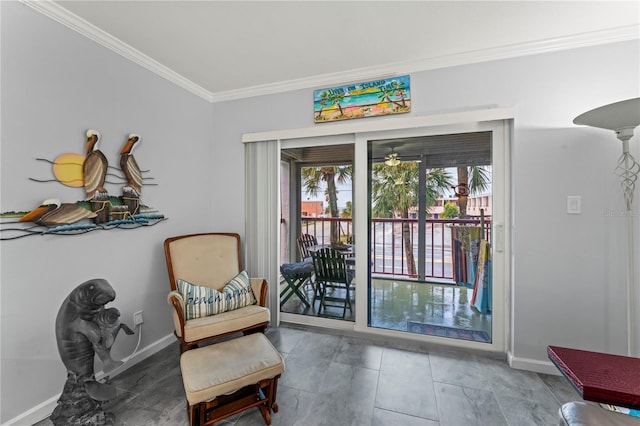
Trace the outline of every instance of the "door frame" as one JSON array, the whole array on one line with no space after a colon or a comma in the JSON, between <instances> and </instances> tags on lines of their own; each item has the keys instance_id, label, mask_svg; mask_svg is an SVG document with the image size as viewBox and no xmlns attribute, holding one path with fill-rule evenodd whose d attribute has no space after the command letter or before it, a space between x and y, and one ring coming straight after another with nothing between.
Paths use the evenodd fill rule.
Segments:
<instances>
[{"instance_id":1,"label":"door frame","mask_svg":"<svg viewBox=\"0 0 640 426\"><path fill-rule=\"evenodd\" d=\"M494 247L492 247L492 343L488 344L433 336L415 335L411 333L369 327L368 309L356 309L356 319L353 331L389 337L399 337L398 332L406 339L435 342L451 346L470 348L506 353L508 346L508 329L510 309L510 254L508 231L511 216L510 211L510 123L506 119L483 122L471 122L440 126L430 126L407 129L371 132L364 132L356 135L355 165L362 165L354 168L355 180L359 183L354 190L354 235L368 235L369 227L366 207L368 202L367 185L368 176L366 167L368 142L377 139L392 139L489 131L492 133L492 239ZM368 287L371 277L356 282L355 300L368 300L369 294ZM367 257L367 247L356 246L356 270L368 270Z\"/></svg>"},{"instance_id":2,"label":"door frame","mask_svg":"<svg viewBox=\"0 0 640 426\"><path fill-rule=\"evenodd\" d=\"M379 119L363 120L298 129L289 129L243 134L242 139L244 143L278 140L280 148L314 144L355 143L354 171L353 218L354 233L363 235L367 234L367 144L369 140L382 139L389 137L419 136L492 130L493 213L494 217L492 222L494 239L493 275L494 279L493 297L492 332L493 342L489 344L388 330L375 329L368 326L368 309L356 309L356 323L323 318L307 317L301 322L302 315L288 314L275 315L277 327L280 321L302 323L309 325L347 330L384 337L405 339L496 352L507 353L510 335L511 295L509 284L511 280L511 228L512 224L511 193L511 153L513 108L491 108L487 109L403 118L398 117ZM367 246L356 246L356 270L367 270ZM362 280L356 287L356 300L366 300L368 280ZM271 260L274 265L278 263L281 243L278 238L276 250ZM271 285L269 290L273 300L278 300L279 285ZM279 283L277 276L268 278L274 283ZM280 158L278 154L278 162L274 170L279 170ZM279 311L279 305L271 308Z\"/></svg>"}]
</instances>

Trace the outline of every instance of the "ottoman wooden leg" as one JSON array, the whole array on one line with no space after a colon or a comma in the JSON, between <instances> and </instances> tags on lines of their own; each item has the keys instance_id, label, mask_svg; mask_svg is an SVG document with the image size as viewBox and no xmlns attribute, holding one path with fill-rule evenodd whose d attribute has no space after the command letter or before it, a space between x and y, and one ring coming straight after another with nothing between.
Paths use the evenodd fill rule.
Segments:
<instances>
[{"instance_id":1,"label":"ottoman wooden leg","mask_svg":"<svg viewBox=\"0 0 640 426\"><path fill-rule=\"evenodd\" d=\"M265 406L263 405L261 405L257 408L259 408L262 415L267 425L271 425L271 420L270 413L269 409Z\"/></svg>"},{"instance_id":2,"label":"ottoman wooden leg","mask_svg":"<svg viewBox=\"0 0 640 426\"><path fill-rule=\"evenodd\" d=\"M280 378L280 374L273 379L272 387L272 391L273 393L271 399L270 397L271 404L271 408L275 414L276 413L278 412L278 405L276 401L278 380Z\"/></svg>"},{"instance_id":3,"label":"ottoman wooden leg","mask_svg":"<svg viewBox=\"0 0 640 426\"><path fill-rule=\"evenodd\" d=\"M198 407L196 415L198 416L199 420L199 422L195 425L200 426L204 426L206 423L207 412L207 408L206 403L202 403L198 404Z\"/></svg>"},{"instance_id":4,"label":"ottoman wooden leg","mask_svg":"<svg viewBox=\"0 0 640 426\"><path fill-rule=\"evenodd\" d=\"M189 419L189 422L190 426L196 426L199 419L199 414L198 405L190 405L187 401L187 411Z\"/></svg>"},{"instance_id":5,"label":"ottoman wooden leg","mask_svg":"<svg viewBox=\"0 0 640 426\"><path fill-rule=\"evenodd\" d=\"M263 381L262 381L256 385L256 391L258 395L258 398L263 398L261 403L258 407L267 425L271 425L271 407L273 395L273 383L274 379L268 379Z\"/></svg>"},{"instance_id":6,"label":"ottoman wooden leg","mask_svg":"<svg viewBox=\"0 0 640 426\"><path fill-rule=\"evenodd\" d=\"M278 410L278 405L276 401L277 389L277 383L280 375L273 378L262 382L257 385L258 389L258 392L264 390L263 394L264 398L263 403L259 407L261 413L267 425L271 425L271 411L277 414Z\"/></svg>"}]
</instances>

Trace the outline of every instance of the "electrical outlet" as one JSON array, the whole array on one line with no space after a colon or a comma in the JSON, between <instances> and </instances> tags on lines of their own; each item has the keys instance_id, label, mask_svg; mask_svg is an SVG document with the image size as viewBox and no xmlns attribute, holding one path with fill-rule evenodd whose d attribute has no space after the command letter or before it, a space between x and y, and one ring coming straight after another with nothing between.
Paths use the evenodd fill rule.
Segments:
<instances>
[{"instance_id":1,"label":"electrical outlet","mask_svg":"<svg viewBox=\"0 0 640 426\"><path fill-rule=\"evenodd\" d=\"M567 196L567 213L570 214L581 214L581 196Z\"/></svg>"},{"instance_id":2,"label":"electrical outlet","mask_svg":"<svg viewBox=\"0 0 640 426\"><path fill-rule=\"evenodd\" d=\"M143 323L143 311L141 310L136 312L133 315L134 323L134 327L139 325Z\"/></svg>"}]
</instances>

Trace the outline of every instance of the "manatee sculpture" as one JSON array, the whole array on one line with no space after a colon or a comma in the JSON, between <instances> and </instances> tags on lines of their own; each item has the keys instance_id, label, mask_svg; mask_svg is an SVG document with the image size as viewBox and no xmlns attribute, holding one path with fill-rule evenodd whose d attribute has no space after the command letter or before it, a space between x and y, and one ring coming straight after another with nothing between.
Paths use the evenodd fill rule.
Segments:
<instances>
[{"instance_id":1,"label":"manatee sculpture","mask_svg":"<svg viewBox=\"0 0 640 426\"><path fill-rule=\"evenodd\" d=\"M111 348L119 331L122 329L126 334L131 335L135 333L128 326L119 322L120 313L118 309L114 308L102 309L96 316L95 321L99 327L100 333L100 340L93 344L95 352L101 360L103 364L103 368L105 372L111 371L123 364L123 362L113 360L110 353Z\"/></svg>"},{"instance_id":2,"label":"manatee sculpture","mask_svg":"<svg viewBox=\"0 0 640 426\"><path fill-rule=\"evenodd\" d=\"M57 406L50 418L55 425L111 425L115 423L115 416L111 413L105 413L102 409L103 402L114 399L116 395L116 387L108 383L101 383L95 380L94 363L96 353L101 360L106 373L117 367L123 362L113 360L110 353L111 348L120 329L124 330L127 334L134 334L129 327L119 322L120 312L114 308L105 309L105 305L115 299L115 291L105 279L91 279L77 286L62 303L56 319L55 328L58 349L61 359L67 370L67 380Z\"/></svg>"}]
</instances>

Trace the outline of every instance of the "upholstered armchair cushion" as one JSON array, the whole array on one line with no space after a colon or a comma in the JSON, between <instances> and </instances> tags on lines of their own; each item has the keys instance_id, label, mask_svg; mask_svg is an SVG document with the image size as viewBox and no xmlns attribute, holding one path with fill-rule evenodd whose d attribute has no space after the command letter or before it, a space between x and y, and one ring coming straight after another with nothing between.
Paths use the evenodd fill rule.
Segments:
<instances>
[{"instance_id":1,"label":"upholstered armchair cushion","mask_svg":"<svg viewBox=\"0 0 640 426\"><path fill-rule=\"evenodd\" d=\"M253 325L264 323L269 321L269 310L265 307L256 304L214 315L188 320L184 322L184 336L180 324L180 318L177 312L174 312L174 323L177 336L187 343L196 342L211 336L223 336L241 330L250 329ZM174 300L179 304L184 305L184 300L179 291L173 291L168 294L168 299L170 303Z\"/></svg>"},{"instance_id":2,"label":"upholstered armchair cushion","mask_svg":"<svg viewBox=\"0 0 640 426\"><path fill-rule=\"evenodd\" d=\"M226 235L202 234L179 239L172 241L168 247L174 279L174 287L178 278L185 281L221 291L226 284L241 271L240 264L239 241Z\"/></svg>"}]
</instances>

